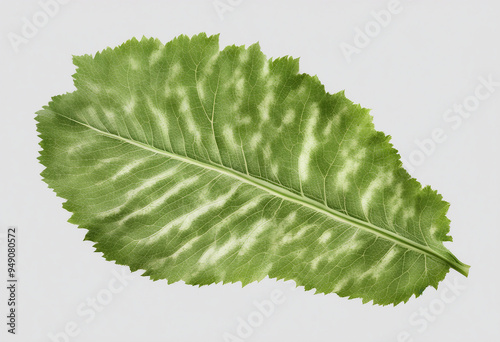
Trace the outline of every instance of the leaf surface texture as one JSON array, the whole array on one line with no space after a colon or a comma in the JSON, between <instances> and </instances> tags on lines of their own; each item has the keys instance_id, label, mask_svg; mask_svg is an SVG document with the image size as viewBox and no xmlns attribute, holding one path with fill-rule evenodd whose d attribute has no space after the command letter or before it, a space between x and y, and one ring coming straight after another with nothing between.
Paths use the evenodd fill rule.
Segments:
<instances>
[{"instance_id":1,"label":"leaf surface texture","mask_svg":"<svg viewBox=\"0 0 500 342\"><path fill-rule=\"evenodd\" d=\"M40 160L46 167L42 174L46 182L66 201L63 206L73 214L69 221L89 230L86 236L104 256L152 278L198 285L241 281L244 285L264 278L293 279L300 287L381 304L396 304L418 295L428 286L437 286L451 267L466 275L468 269L445 248L442 241L449 241L448 203L428 186L424 188L402 168L399 155L389 142L389 137L375 130L368 111L346 99L343 93L328 94L317 77L299 73L298 60L288 57L267 60L257 44L247 47L228 46L220 52L218 37L201 34L193 37L181 36L164 45L155 39L131 40L117 48L74 58L77 69L74 79L77 91L56 97L37 116L42 148Z\"/></svg>"}]
</instances>

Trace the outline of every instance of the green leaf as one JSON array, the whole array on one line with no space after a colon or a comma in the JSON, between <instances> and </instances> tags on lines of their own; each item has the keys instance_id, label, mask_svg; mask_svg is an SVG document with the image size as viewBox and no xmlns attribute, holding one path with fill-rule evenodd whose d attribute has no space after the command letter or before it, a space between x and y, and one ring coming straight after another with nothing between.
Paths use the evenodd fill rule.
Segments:
<instances>
[{"instance_id":1,"label":"green leaf","mask_svg":"<svg viewBox=\"0 0 500 342\"><path fill-rule=\"evenodd\" d=\"M181 36L164 45L154 39L131 40L117 48L74 58L76 92L55 97L37 116L42 149L40 160L46 167L42 174L49 186L65 199L64 207L73 214L69 221L89 231L86 236L106 258L139 270L151 278L200 285L221 282L240 282L244 285L264 278L293 279L300 287L381 304L396 304L418 295L429 285L436 287L451 267L467 276L468 267L456 259L442 244L449 240L448 203L428 186L424 188L402 168L399 155L389 142L389 137L375 130L369 112L345 98L344 93L328 94L318 78L299 73L298 60L288 57L267 60L257 44L247 47L228 46L220 52L217 37L201 34L193 37Z\"/></svg>"}]
</instances>

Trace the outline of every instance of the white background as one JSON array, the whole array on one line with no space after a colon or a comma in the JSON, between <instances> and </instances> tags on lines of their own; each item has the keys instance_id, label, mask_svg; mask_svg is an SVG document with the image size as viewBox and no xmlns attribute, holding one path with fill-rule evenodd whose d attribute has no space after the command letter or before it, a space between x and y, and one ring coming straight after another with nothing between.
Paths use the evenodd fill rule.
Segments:
<instances>
[{"instance_id":1,"label":"white background","mask_svg":"<svg viewBox=\"0 0 500 342\"><path fill-rule=\"evenodd\" d=\"M49 334L63 333L69 321L77 325L76 335L67 339L61 336L55 341L223 341L224 332L237 336L238 317L245 319L256 310L253 301L267 300L274 289L281 290L287 299L242 341L399 341L406 332L413 341L500 341L500 300L498 263L500 254L499 143L500 87L496 87L488 99L481 100L477 109L455 129L443 119L443 113L473 95L481 77L500 81L500 4L496 1L423 1L401 0L398 13L348 62L340 48L342 43L354 45L355 29L364 30L366 24L374 20L371 12L387 9L390 1L289 1L222 1L233 9L219 15L212 0L186 1L92 1L74 0L60 6L58 12L15 50L10 40L12 33L22 36L23 17L30 21L43 10L38 1L1 1L0 12L1 89L0 160L0 284L0 340L5 341L51 341ZM302 289L292 290L294 282L278 282L268 279L243 288L238 284L195 287L178 283L168 286L165 281L152 282L134 272L123 288L88 322L76 311L89 298L104 294L114 276L113 271L129 273L128 268L108 262L93 250L91 241L82 242L85 232L66 222L70 214L60 207L62 203L40 178L42 167L37 161L39 139L35 130L34 114L55 95L73 91L71 56L95 52L109 46L114 47L135 36L157 37L165 43L181 33L192 35L204 31L210 34L220 33L221 47L235 43L249 45L258 41L267 57L290 55L301 58L301 72L317 74L330 93L345 89L348 98L372 110L376 128L393 136L392 142L406 160L419 154L415 140L428 139L436 128L442 128L448 138L411 171L414 177L438 190L450 204L451 233L455 241L448 246L462 260L472 266L468 279L450 271L446 280L457 285L442 283L438 290L429 287L420 298L395 306L379 307L330 295L315 295ZM18 259L19 297L18 336L6 334L6 280L5 234L8 224L19 228L19 255Z\"/></svg>"}]
</instances>

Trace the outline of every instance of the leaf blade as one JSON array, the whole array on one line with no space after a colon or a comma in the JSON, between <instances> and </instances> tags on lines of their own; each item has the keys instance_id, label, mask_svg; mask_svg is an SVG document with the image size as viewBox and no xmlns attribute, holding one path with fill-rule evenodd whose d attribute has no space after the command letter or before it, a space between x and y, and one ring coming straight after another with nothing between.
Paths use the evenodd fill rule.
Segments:
<instances>
[{"instance_id":1,"label":"leaf blade","mask_svg":"<svg viewBox=\"0 0 500 342\"><path fill-rule=\"evenodd\" d=\"M123 203L118 205L102 194L112 205L105 207L116 220L103 223L81 208L89 205L88 197L69 191L46 172L46 182L68 200L67 208L74 213L72 221L89 229L88 237L105 256L136 269L142 268L154 279L184 280L188 283L203 284L219 281L249 283L267 275L281 279L293 279L306 287L383 304L404 302L413 294L419 295L427 285L437 286L451 265L465 273L465 268L442 244L448 237L447 203L429 188L422 189L400 166L399 157L383 134L374 130L368 112L339 94L329 95L316 78L298 74L298 61L288 58L267 61L256 44L247 49L231 46L219 53L218 38L201 35L192 38L180 37L164 46L153 40L131 41L114 50L107 50L94 58L86 57L76 61L79 68L74 79L79 91L56 99L38 116L43 139L50 127L65 127L65 120L86 128L96 135L82 140L112 139L102 143L113 152L96 157L96 146L78 153L77 160L97 162L113 158L116 149L156 160L160 156L190 175L186 180L168 168L135 182L139 187L121 186L134 194L133 208L143 213L159 208L175 213L159 225L149 221L147 215L138 215ZM144 171L146 166L135 160L131 164L111 167L96 174L95 165L88 168L90 180L109 179L134 169ZM364 160L365 167L355 158L348 157L353 151L371 157L371 164ZM150 181L160 174L171 180L159 188ZM415 210L412 215L403 209L391 216L388 212L397 205ZM191 260L177 264L177 258L189 251ZM124 238L106 236L106 230L126 234ZM363 194L345 189L354 181L358 190L365 189ZM412 205L398 203L402 191ZM352 172L357 167L366 172L361 177ZM147 233L158 238L152 248ZM235 224L239 228L222 227L220 222ZM42 161L50 170L49 158L42 155ZM401 222L410 222L410 229L401 229ZM49 126L41 123L50 116L53 121ZM151 190L146 199L136 197ZM385 206L385 196L395 204ZM147 256L153 252L162 262ZM252 197L261 198L263 202L253 203ZM354 145L347 150L341 146L349 143ZM44 146L44 152L51 155L50 148ZM249 218L241 217L241 207ZM114 251L117 240L122 248ZM198 222L201 216L209 225ZM73 187L82 187L79 179ZM171 208L169 203L183 203ZM352 139L365 133L365 138ZM175 198L180 193L185 193L183 198ZM212 227L218 234L208 233ZM210 192L221 196L210 197Z\"/></svg>"}]
</instances>

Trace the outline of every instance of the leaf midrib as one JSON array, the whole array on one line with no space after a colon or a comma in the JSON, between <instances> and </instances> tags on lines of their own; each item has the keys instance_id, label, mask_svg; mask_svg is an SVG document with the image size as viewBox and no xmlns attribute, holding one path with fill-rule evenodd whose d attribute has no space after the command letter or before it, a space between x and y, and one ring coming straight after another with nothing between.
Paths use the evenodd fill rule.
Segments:
<instances>
[{"instance_id":1,"label":"leaf midrib","mask_svg":"<svg viewBox=\"0 0 500 342\"><path fill-rule=\"evenodd\" d=\"M122 141L150 151L159 154L194 165L221 173L261 189L273 195L309 208L326 215L337 221L349 224L404 247L418 252L443 262L467 277L469 266L461 262L450 252L441 252L390 231L383 229L372 224L350 216L335 210L307 197L302 196L264 180L254 177L220 165L210 164L187 157L168 152L138 141L103 131L88 124L79 121L57 112L50 110L53 113L80 125L84 126L95 131L99 134L113 139Z\"/></svg>"}]
</instances>

